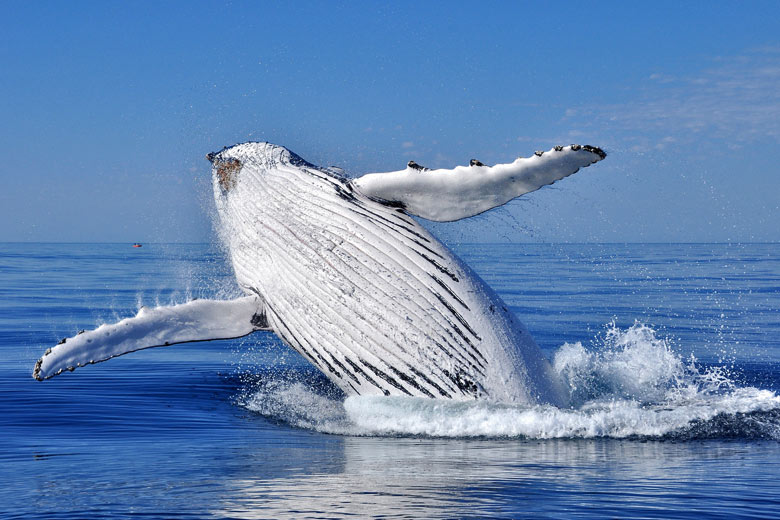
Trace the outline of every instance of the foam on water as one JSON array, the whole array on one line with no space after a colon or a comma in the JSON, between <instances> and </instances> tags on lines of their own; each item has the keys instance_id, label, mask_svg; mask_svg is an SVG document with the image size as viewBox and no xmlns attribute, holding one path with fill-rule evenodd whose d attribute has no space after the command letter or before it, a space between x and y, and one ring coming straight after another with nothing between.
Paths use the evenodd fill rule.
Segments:
<instances>
[{"instance_id":1,"label":"foam on water","mask_svg":"<svg viewBox=\"0 0 780 520\"><path fill-rule=\"evenodd\" d=\"M684 360L673 351L668 341L658 337L652 328L638 323L624 331L613 324L587 349L580 343L562 345L554 355L553 365L568 385L572 398L571 407L527 406L484 401L462 402L409 397L350 397L344 400L326 395L301 382L271 380L249 390L239 399L239 404L262 415L300 427L328 433L352 435L416 435L436 437L509 437L543 439L551 438L640 437L687 439L715 437L759 438L780 439L780 396L769 390L738 386L723 368L700 368L694 359Z\"/></svg>"}]
</instances>

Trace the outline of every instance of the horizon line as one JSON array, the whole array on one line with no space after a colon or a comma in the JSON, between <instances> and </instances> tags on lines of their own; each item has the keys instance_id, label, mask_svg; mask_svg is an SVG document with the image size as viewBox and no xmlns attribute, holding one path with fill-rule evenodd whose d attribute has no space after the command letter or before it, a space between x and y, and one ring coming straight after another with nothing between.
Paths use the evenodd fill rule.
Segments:
<instances>
[{"instance_id":1,"label":"horizon line","mask_svg":"<svg viewBox=\"0 0 780 520\"><path fill-rule=\"evenodd\" d=\"M552 241L534 242L518 241L514 242L504 241L457 241L451 243L458 244L515 244L538 245L659 245L704 245L708 244L717 245L737 245L741 244L750 245L761 245L780 244L780 241L747 241L731 240L729 241L648 241L644 242L636 241L577 242L569 241ZM143 242L121 241L107 241L103 242L91 241L0 241L0 244L59 244L63 245L67 244L112 245L126 244L132 245L137 243L143 245L204 245L219 244L219 242L204 241L192 242Z\"/></svg>"}]
</instances>

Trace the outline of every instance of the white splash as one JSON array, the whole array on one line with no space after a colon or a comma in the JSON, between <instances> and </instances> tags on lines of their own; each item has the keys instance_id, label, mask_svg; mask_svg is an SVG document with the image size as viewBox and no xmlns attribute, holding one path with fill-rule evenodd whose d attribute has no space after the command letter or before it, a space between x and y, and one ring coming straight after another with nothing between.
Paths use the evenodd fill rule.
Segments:
<instances>
[{"instance_id":1,"label":"white splash","mask_svg":"<svg viewBox=\"0 0 780 520\"><path fill-rule=\"evenodd\" d=\"M354 435L417 435L437 437L501 437L547 439L551 438L644 437L718 435L718 427L733 430L757 428L761 431L743 433L780 439L780 397L773 392L752 387L738 387L721 368L700 369L693 358L686 363L650 327L636 324L625 331L611 325L595 348L587 349L579 343L563 345L555 354L554 367L567 382L575 404L567 409L547 405L525 406L483 401L466 402L410 397L352 396L343 401L319 395L303 384L272 383L243 397L239 404L251 410L296 426L328 433ZM770 417L755 417L762 413L769 413Z\"/></svg>"}]
</instances>

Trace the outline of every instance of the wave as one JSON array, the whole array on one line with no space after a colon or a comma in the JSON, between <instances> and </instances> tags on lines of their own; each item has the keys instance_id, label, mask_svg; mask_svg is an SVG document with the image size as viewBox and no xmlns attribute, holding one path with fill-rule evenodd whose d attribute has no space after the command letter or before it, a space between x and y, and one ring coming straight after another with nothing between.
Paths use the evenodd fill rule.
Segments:
<instances>
[{"instance_id":1,"label":"wave","mask_svg":"<svg viewBox=\"0 0 780 520\"><path fill-rule=\"evenodd\" d=\"M553 366L568 386L572 403L569 408L519 405L486 401L463 402L410 397L353 396L345 399L306 381L295 381L289 377L265 378L249 385L237 399L239 405L266 417L298 427L334 434L368 436L411 436L548 439L557 438L653 438L683 440L709 438L780 439L780 396L769 390L739 385L724 367L700 367L694 358L683 359L650 327L637 323L624 331L613 324L587 348L580 343L562 345L554 355Z\"/></svg>"}]
</instances>

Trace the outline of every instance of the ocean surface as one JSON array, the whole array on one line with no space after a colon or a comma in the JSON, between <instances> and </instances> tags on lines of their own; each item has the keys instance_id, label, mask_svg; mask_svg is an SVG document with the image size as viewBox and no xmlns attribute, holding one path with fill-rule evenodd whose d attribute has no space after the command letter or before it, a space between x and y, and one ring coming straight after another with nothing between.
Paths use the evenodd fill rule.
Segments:
<instances>
[{"instance_id":1,"label":"ocean surface","mask_svg":"<svg viewBox=\"0 0 780 520\"><path fill-rule=\"evenodd\" d=\"M400 398L347 398L270 333L261 332L240 340L179 345L139 352L37 383L30 377L36 360L63 337L135 314L140 306L183 302L195 297L230 297L238 293L224 255L210 244L149 244L134 249L128 244L5 244L0 252L0 518L96 519L102 518L780 518L780 244L459 244L454 248L504 299L529 329L571 388L574 405L567 409Z\"/></svg>"}]
</instances>

